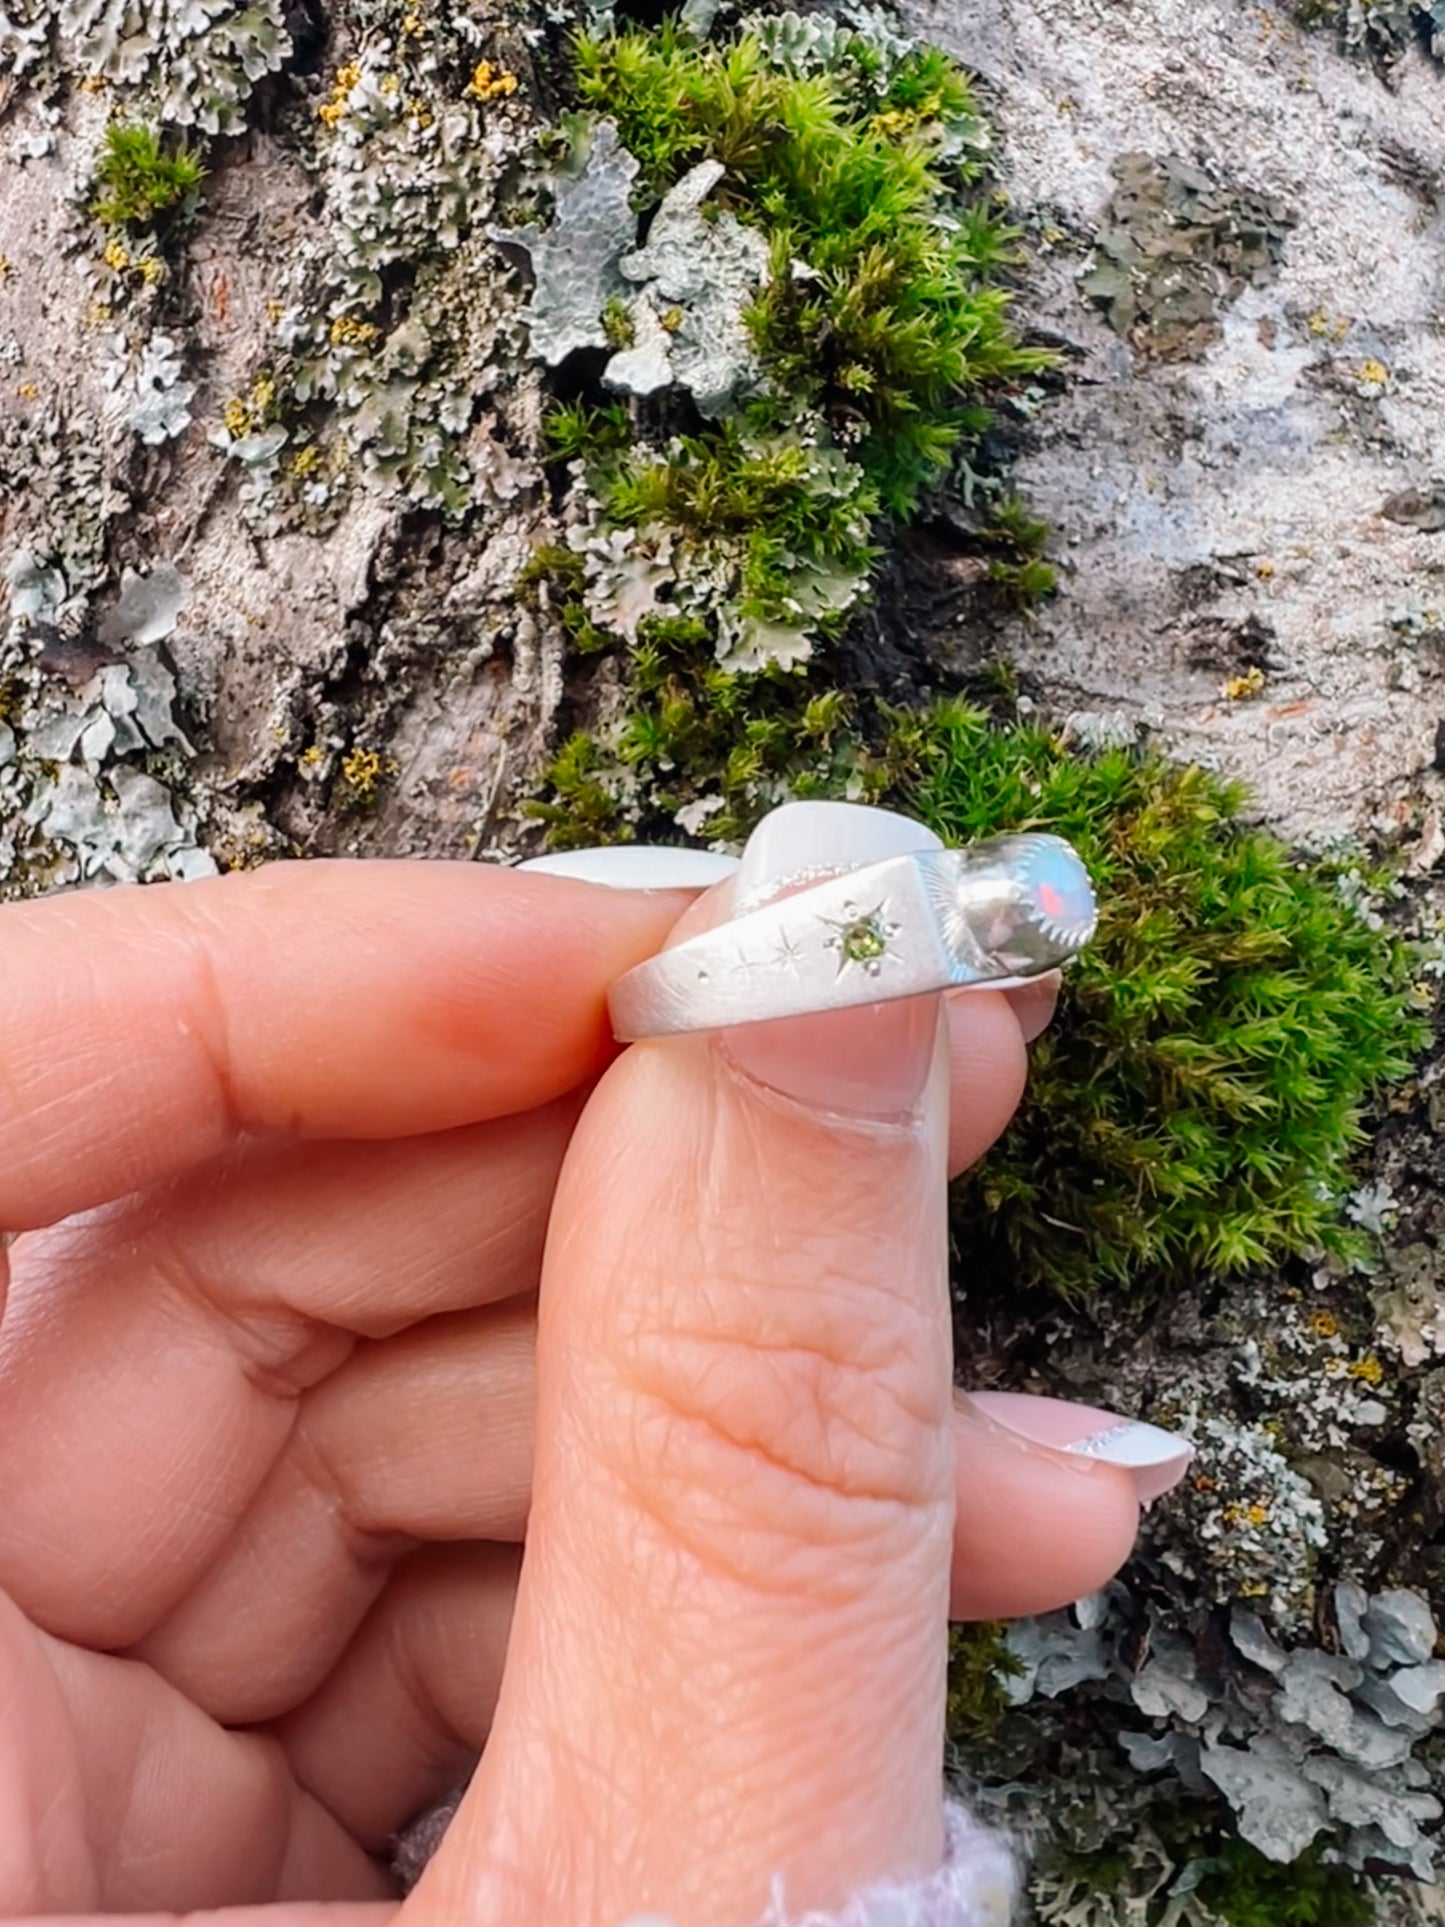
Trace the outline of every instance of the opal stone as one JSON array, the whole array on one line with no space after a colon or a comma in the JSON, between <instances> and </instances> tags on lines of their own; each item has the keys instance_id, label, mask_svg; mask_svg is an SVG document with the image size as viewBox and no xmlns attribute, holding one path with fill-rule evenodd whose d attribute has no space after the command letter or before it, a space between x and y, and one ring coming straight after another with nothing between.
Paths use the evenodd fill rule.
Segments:
<instances>
[{"instance_id":1,"label":"opal stone","mask_svg":"<svg viewBox=\"0 0 1445 1927\"><path fill-rule=\"evenodd\" d=\"M1057 837L1037 835L1028 838L1021 868L1021 880L1040 928L1062 945L1072 948L1082 945L1093 932L1097 915L1093 891L1086 869L1070 845Z\"/></svg>"}]
</instances>

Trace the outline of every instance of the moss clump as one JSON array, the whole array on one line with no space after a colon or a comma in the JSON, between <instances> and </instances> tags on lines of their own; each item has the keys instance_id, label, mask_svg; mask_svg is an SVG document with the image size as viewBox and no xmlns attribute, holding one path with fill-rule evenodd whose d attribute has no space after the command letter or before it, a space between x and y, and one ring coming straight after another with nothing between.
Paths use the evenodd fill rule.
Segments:
<instances>
[{"instance_id":1,"label":"moss clump","mask_svg":"<svg viewBox=\"0 0 1445 1927\"><path fill-rule=\"evenodd\" d=\"M1041 367L1048 357L1021 348L1006 322L1007 294L993 282L1014 238L985 203L975 200L944 222L945 202L979 171L968 144L978 125L968 79L939 49L915 49L892 66L861 36L845 40L832 70L800 73L749 34L724 45L698 45L670 24L657 31L578 40L577 85L581 100L615 120L623 145L640 160L648 193L658 199L696 161L713 157L726 167L719 204L766 233L772 271L746 319L789 418L801 408L817 410L862 467L883 509L908 513L922 485L940 474L961 432L982 424L965 399ZM754 433L779 428L777 402L765 399L747 410Z\"/></svg>"},{"instance_id":2,"label":"moss clump","mask_svg":"<svg viewBox=\"0 0 1445 1927\"><path fill-rule=\"evenodd\" d=\"M629 405L595 384L550 413L550 449L578 497L567 562L554 549L532 574L579 654L615 653L624 669L616 711L589 740L569 739L541 809L557 842L598 834L666 836L677 812L705 807L710 836L736 837L782 793L833 793L866 779L851 725L870 732L869 701L844 703L833 649L866 591L887 525L909 515L953 459L966 460L979 500L980 598L1025 607L1052 589L1042 527L1011 499L978 453L993 404L1052 358L1021 346L1008 325L1005 269L1016 243L981 180L987 141L966 76L940 51L848 31L823 16L785 16L713 45L674 26L577 40L573 80L580 106L608 119L641 168L634 203L645 218L697 163L722 166L701 217L725 235L746 230L766 243L768 268L742 313L755 370L710 417L676 388ZM598 320L610 347L625 344L634 321L684 341L697 316L635 293L608 300ZM574 159L596 131L585 111L573 133Z\"/></svg>"},{"instance_id":3,"label":"moss clump","mask_svg":"<svg viewBox=\"0 0 1445 1927\"><path fill-rule=\"evenodd\" d=\"M1036 1917L1055 1922L1130 1923L1132 1927L1170 1927L1182 1920L1207 1927L1366 1927L1379 1917L1374 1884L1342 1866L1323 1865L1314 1850L1287 1864L1272 1863L1240 1839L1221 1834L1221 1816L1212 1807L1188 1800L1130 1816L1128 1838L1113 1835L1110 1846L1083 1853L1042 1846L1035 1861L1030 1886L1041 1906Z\"/></svg>"},{"instance_id":4,"label":"moss clump","mask_svg":"<svg viewBox=\"0 0 1445 1927\"><path fill-rule=\"evenodd\" d=\"M1404 1075L1424 1033L1412 1010L1408 951L1386 931L1370 927L1348 904L1329 870L1296 862L1282 844L1238 821L1242 790L1200 770L1123 750L1078 760L1041 729L995 730L980 711L955 703L894 722L892 797L958 844L1004 829L1046 828L1072 840L1090 869L1100 898L1099 935L1069 973L1059 1020L1034 1048L1027 1098L1004 1140L956 1193L956 1223L968 1273L1044 1283L1076 1299L1116 1285L1142 1290L1201 1272L1232 1272L1317 1248L1352 1249L1339 1208L1365 1105L1382 1083Z\"/></svg>"},{"instance_id":5,"label":"moss clump","mask_svg":"<svg viewBox=\"0 0 1445 1927\"><path fill-rule=\"evenodd\" d=\"M966 1758L969 1745L993 1736L1010 1708L1006 1681L1021 1675L1025 1668L1004 1642L1004 1627L1000 1621L950 1625L945 1729L948 1745Z\"/></svg>"},{"instance_id":6,"label":"moss clump","mask_svg":"<svg viewBox=\"0 0 1445 1927\"><path fill-rule=\"evenodd\" d=\"M90 204L91 215L103 226L141 230L168 224L195 212L205 171L200 153L184 144L170 148L159 130L148 125L113 122L107 126L94 167L97 190Z\"/></svg>"},{"instance_id":7,"label":"moss clump","mask_svg":"<svg viewBox=\"0 0 1445 1927\"><path fill-rule=\"evenodd\" d=\"M1242 1841L1229 1841L1209 1864L1196 1889L1201 1901L1226 1927L1365 1927L1376 1918L1376 1900L1367 1882L1343 1867L1322 1865L1316 1853L1309 1852L1287 1865L1272 1863Z\"/></svg>"}]
</instances>

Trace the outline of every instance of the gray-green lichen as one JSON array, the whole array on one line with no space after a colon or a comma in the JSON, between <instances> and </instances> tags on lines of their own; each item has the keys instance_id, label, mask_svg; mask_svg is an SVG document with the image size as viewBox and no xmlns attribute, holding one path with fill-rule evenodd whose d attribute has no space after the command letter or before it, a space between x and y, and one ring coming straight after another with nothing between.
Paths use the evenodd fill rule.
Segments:
<instances>
[{"instance_id":1,"label":"gray-green lichen","mask_svg":"<svg viewBox=\"0 0 1445 1927\"><path fill-rule=\"evenodd\" d=\"M646 245L622 257L620 272L635 289L626 303L637 337L636 346L615 353L603 371L603 384L621 393L645 396L674 385L690 394L703 415L716 420L763 386L763 373L742 318L765 279L769 251L763 236L724 211L707 220L701 206L725 175L723 164L711 159L694 167L665 195L649 227Z\"/></svg>"},{"instance_id":2,"label":"gray-green lichen","mask_svg":"<svg viewBox=\"0 0 1445 1927\"><path fill-rule=\"evenodd\" d=\"M239 132L246 103L259 80L279 70L292 51L281 0L81 0L5 0L0 10L0 70L43 81L63 77L104 80L127 92L142 95L164 122L214 135Z\"/></svg>"},{"instance_id":3,"label":"gray-green lichen","mask_svg":"<svg viewBox=\"0 0 1445 1927\"><path fill-rule=\"evenodd\" d=\"M497 230L494 238L528 253L535 285L525 313L533 355L553 368L577 349L608 346L603 317L607 301L623 291L621 261L635 243L637 220L629 199L639 170L637 160L620 146L613 123L603 120L572 148L569 167L551 177L552 215L549 224Z\"/></svg>"},{"instance_id":4,"label":"gray-green lichen","mask_svg":"<svg viewBox=\"0 0 1445 1927\"><path fill-rule=\"evenodd\" d=\"M182 378L182 361L175 342L170 337L157 335L145 343L134 379L134 397L127 417L129 425L143 443L154 446L178 438L193 421L190 405L196 393L195 384Z\"/></svg>"},{"instance_id":5,"label":"gray-green lichen","mask_svg":"<svg viewBox=\"0 0 1445 1927\"><path fill-rule=\"evenodd\" d=\"M1307 24L1327 23L1334 26L1345 49L1368 56L1387 71L1402 58L1417 36L1424 39L1435 59L1445 59L1445 0L1300 0L1296 10Z\"/></svg>"},{"instance_id":6,"label":"gray-green lichen","mask_svg":"<svg viewBox=\"0 0 1445 1927\"><path fill-rule=\"evenodd\" d=\"M321 208L321 233L286 265L271 300L273 352L246 394L234 399L210 439L241 466L241 495L257 528L327 528L336 521L356 480L393 498L460 517L474 501L508 500L538 479L536 469L506 453L495 439L504 408L512 411L525 446L527 395L506 395L504 372L517 303L487 229L501 187L530 141L530 121L514 97L515 80L480 57L484 31L464 13L426 21L411 15L370 35L334 77L330 96L319 109L316 159ZM406 293L384 303L385 276L405 267Z\"/></svg>"},{"instance_id":7,"label":"gray-green lichen","mask_svg":"<svg viewBox=\"0 0 1445 1927\"><path fill-rule=\"evenodd\" d=\"M198 839L195 815L184 797L178 759L192 751L175 715L176 683L158 648L174 630L185 594L180 576L170 565L159 564L148 577L128 575L113 608L98 618L84 592L75 592L58 563L22 548L8 559L10 623L0 647L0 675L5 691L5 718L0 735L0 872L11 888L41 880L49 889L77 883L138 881L211 875L216 867Z\"/></svg>"},{"instance_id":8,"label":"gray-green lichen","mask_svg":"<svg viewBox=\"0 0 1445 1927\"><path fill-rule=\"evenodd\" d=\"M1020 1708L1082 1694L1081 1732L1101 1708L1116 1708L1114 1737L1131 1770L1143 1777L1152 1804L1222 1795L1233 1812L1239 1835L1268 1859L1286 1864L1319 1842L1329 1858L1356 1870L1391 1870L1429 1880L1435 1871L1431 1833L1444 1810L1435 1790L1429 1741L1441 1725L1445 1663L1434 1658L1437 1627L1426 1599L1402 1589L1371 1596L1356 1584L1336 1586L1329 1600L1335 1648L1275 1640L1260 1617L1242 1607L1197 1622L1192 1635L1170 1628L1146 1598L1119 1582L1072 1610L1011 1626L1006 1644L1022 1670L1005 1688ZM1005 1784L985 1796L1007 1807L1015 1789ZM1065 1822L1065 1844L1078 1844Z\"/></svg>"},{"instance_id":9,"label":"gray-green lichen","mask_svg":"<svg viewBox=\"0 0 1445 1927\"><path fill-rule=\"evenodd\" d=\"M1144 353L1160 360L1198 359L1221 335L1221 313L1249 286L1260 286L1272 278L1294 218L1271 197L1224 184L1182 158L1130 153L1114 162L1115 189L1095 242L1094 258L1079 282L1084 293L1104 308L1111 326Z\"/></svg>"}]
</instances>

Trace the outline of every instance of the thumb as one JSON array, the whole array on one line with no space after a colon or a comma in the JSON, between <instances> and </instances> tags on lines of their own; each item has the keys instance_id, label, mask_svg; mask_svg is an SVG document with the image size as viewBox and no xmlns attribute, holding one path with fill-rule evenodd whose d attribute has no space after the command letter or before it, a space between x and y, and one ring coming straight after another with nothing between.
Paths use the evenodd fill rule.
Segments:
<instances>
[{"instance_id":1,"label":"thumb","mask_svg":"<svg viewBox=\"0 0 1445 1927\"><path fill-rule=\"evenodd\" d=\"M662 1913L686 1927L742 1927L767 1912L773 1876L782 1876L789 1909L840 1906L859 1886L931 1872L943 1853L942 1730L955 1480L944 1210L950 1091L939 998L929 997L634 1046L598 1086L574 1138L555 1202L541 1289L534 1496L505 1677L490 1740L468 1796L412 1905L509 1927L614 1927L636 1913ZM809 804L774 813L749 846L736 885L741 896L933 844L920 827L879 811Z\"/></svg>"}]
</instances>

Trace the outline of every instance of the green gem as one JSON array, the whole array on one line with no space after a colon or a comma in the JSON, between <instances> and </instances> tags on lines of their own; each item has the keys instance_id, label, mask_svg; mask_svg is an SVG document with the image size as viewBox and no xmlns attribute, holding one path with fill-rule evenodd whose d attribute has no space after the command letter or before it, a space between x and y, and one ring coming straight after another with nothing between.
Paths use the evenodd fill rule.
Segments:
<instances>
[{"instance_id":1,"label":"green gem","mask_svg":"<svg viewBox=\"0 0 1445 1927\"><path fill-rule=\"evenodd\" d=\"M885 939L875 920L867 919L856 922L843 931L841 941L842 954L847 960L860 963L871 961L882 957L886 951Z\"/></svg>"}]
</instances>

